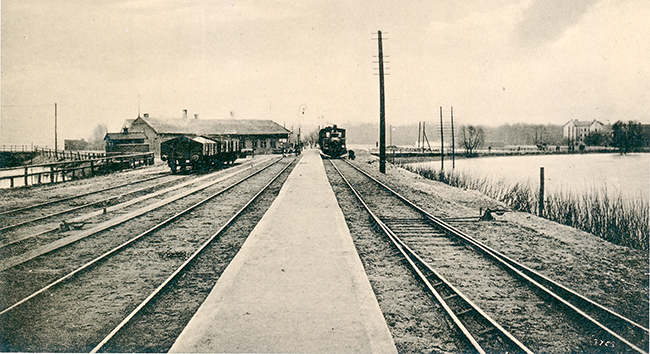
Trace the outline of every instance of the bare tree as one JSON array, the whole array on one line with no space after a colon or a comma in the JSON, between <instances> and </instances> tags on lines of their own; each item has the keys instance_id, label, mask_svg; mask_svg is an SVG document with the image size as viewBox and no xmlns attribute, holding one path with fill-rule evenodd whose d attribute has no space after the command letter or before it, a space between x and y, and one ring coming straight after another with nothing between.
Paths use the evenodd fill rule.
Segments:
<instances>
[{"instance_id":1,"label":"bare tree","mask_svg":"<svg viewBox=\"0 0 650 354\"><path fill-rule=\"evenodd\" d=\"M476 127L469 125L471 126L461 126L461 133L462 141L463 145L466 150L466 156L472 156L477 148L483 144L484 140L484 130L480 127Z\"/></svg>"}]
</instances>

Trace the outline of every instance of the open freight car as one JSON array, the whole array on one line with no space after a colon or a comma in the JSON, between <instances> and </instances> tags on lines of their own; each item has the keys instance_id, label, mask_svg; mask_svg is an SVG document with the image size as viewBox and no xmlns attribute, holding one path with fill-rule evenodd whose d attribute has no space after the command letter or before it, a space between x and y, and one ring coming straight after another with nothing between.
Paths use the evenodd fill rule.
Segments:
<instances>
[{"instance_id":1,"label":"open freight car","mask_svg":"<svg viewBox=\"0 0 650 354\"><path fill-rule=\"evenodd\" d=\"M193 170L201 169L204 170L214 168L221 165L230 163L231 164L236 160L241 152L239 140L229 139L216 139L214 140L203 137L196 137L181 136L161 143L161 160L166 161L171 169L172 173L176 173L179 167L182 172L189 168Z\"/></svg>"}]
</instances>

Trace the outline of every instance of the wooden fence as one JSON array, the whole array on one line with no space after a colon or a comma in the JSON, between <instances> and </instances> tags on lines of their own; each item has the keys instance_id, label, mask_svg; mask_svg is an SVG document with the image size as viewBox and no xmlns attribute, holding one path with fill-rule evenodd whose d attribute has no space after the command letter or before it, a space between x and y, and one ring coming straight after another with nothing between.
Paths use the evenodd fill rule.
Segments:
<instances>
[{"instance_id":1,"label":"wooden fence","mask_svg":"<svg viewBox=\"0 0 650 354\"><path fill-rule=\"evenodd\" d=\"M80 152L82 151L60 150L54 150L50 148L27 145L0 145L0 151L5 152L34 152L40 155L59 159L80 160L85 159L98 158L106 156L105 152L90 151Z\"/></svg>"},{"instance_id":2,"label":"wooden fence","mask_svg":"<svg viewBox=\"0 0 650 354\"><path fill-rule=\"evenodd\" d=\"M7 187L12 188L20 186L39 185L37 184L63 182L83 178L90 177L101 174L107 174L116 171L122 171L126 169L133 169L154 164L154 153L141 153L136 154L94 158L71 161L23 166L18 168L8 168L0 169L0 187L5 188ZM9 186L5 185L7 180L9 180Z\"/></svg>"},{"instance_id":3,"label":"wooden fence","mask_svg":"<svg viewBox=\"0 0 650 354\"><path fill-rule=\"evenodd\" d=\"M79 160L83 160L100 158L106 156L106 154L102 152L85 152L65 150L60 151L60 150L55 151L49 148L34 147L33 151L42 156L52 157L56 159Z\"/></svg>"},{"instance_id":4,"label":"wooden fence","mask_svg":"<svg viewBox=\"0 0 650 354\"><path fill-rule=\"evenodd\" d=\"M2 144L4 145L0 145L0 151L11 152L31 152L33 151L33 147L29 145L6 145Z\"/></svg>"}]
</instances>

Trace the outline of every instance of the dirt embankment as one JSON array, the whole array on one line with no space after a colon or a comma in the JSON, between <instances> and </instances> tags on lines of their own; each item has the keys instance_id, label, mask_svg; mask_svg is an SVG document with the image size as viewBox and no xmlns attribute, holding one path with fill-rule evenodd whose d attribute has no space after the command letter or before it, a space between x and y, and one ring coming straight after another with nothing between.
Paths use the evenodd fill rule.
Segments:
<instances>
[{"instance_id":1,"label":"dirt embankment","mask_svg":"<svg viewBox=\"0 0 650 354\"><path fill-rule=\"evenodd\" d=\"M12 152L0 151L0 168L5 168L16 167L31 163L37 155L35 152Z\"/></svg>"},{"instance_id":2,"label":"dirt embankment","mask_svg":"<svg viewBox=\"0 0 650 354\"><path fill-rule=\"evenodd\" d=\"M476 191L454 188L439 182L429 180L388 163L385 176L378 172L378 159L365 152L359 151L355 163L374 175L379 177L407 197L443 219L477 216L487 208L508 210L494 222L453 222L457 228L472 235L489 246L594 300L645 326L649 320L648 294L649 288L648 253L610 243L591 234L529 214L509 210L506 206Z\"/></svg>"}]
</instances>

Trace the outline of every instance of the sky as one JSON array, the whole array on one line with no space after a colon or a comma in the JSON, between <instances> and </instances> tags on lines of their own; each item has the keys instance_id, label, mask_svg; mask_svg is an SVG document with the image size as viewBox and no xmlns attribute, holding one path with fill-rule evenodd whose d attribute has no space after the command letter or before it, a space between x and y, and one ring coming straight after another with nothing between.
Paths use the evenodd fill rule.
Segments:
<instances>
[{"instance_id":1,"label":"sky","mask_svg":"<svg viewBox=\"0 0 650 354\"><path fill-rule=\"evenodd\" d=\"M1 93L0 144L29 144L54 147L55 102L59 147L65 139L88 139L99 125L106 125L111 132L119 131L125 121L146 113L158 118L181 118L183 108L203 119L270 119L290 129L310 129L328 124L379 123L378 30L382 31L385 66L386 123L394 126L422 122L438 123L441 108L446 121L453 105L455 123L495 126L508 123L563 124L572 119L608 122L635 120L650 124L650 3L646 0L415 0L411 1L367 0L196 0L1 0Z\"/></svg>"}]
</instances>

